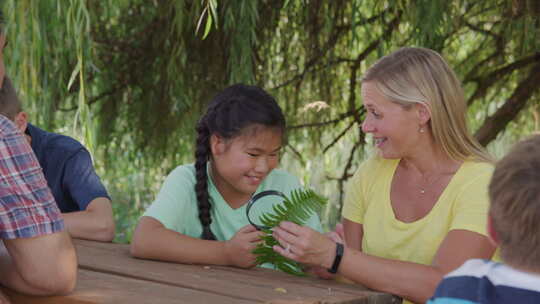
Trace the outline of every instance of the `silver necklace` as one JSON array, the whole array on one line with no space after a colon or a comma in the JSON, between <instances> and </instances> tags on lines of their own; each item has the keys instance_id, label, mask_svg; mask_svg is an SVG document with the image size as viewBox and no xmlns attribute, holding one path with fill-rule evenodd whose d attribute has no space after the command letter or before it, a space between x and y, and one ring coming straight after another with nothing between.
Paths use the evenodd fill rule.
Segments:
<instances>
[{"instance_id":1,"label":"silver necklace","mask_svg":"<svg viewBox=\"0 0 540 304\"><path fill-rule=\"evenodd\" d=\"M426 193L427 189L430 187L444 175L442 174L439 175L439 176L434 179L429 183L426 185L422 187L420 187L420 194L422 194L422 195Z\"/></svg>"}]
</instances>

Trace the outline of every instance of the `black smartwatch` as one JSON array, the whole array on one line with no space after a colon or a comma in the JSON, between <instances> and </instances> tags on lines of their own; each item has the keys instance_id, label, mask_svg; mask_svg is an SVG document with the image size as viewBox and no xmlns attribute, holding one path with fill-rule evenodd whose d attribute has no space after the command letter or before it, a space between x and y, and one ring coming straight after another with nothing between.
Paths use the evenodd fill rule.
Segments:
<instances>
[{"instance_id":1,"label":"black smartwatch","mask_svg":"<svg viewBox=\"0 0 540 304\"><path fill-rule=\"evenodd\" d=\"M344 248L343 244L339 243L336 243L336 254L332 265L331 268L327 269L329 273L335 274L336 273L337 273L340 263L344 253Z\"/></svg>"}]
</instances>

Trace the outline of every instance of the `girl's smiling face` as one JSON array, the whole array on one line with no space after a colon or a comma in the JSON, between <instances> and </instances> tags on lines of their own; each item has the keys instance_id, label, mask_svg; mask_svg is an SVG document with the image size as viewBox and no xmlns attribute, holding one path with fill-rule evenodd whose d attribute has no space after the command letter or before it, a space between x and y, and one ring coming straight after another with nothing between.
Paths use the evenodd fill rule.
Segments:
<instances>
[{"instance_id":1,"label":"girl's smiling face","mask_svg":"<svg viewBox=\"0 0 540 304\"><path fill-rule=\"evenodd\" d=\"M243 204L238 203L247 201L266 177L278 164L282 141L282 134L280 130L259 125L249 126L241 135L228 140L215 135L211 135L212 163L212 178L217 188L225 200L234 207L239 207Z\"/></svg>"},{"instance_id":2,"label":"girl's smiling face","mask_svg":"<svg viewBox=\"0 0 540 304\"><path fill-rule=\"evenodd\" d=\"M406 109L401 105L391 102L382 95L374 83L370 82L363 82L361 90L363 104L366 109L366 117L362 124L362 131L373 135L374 142L379 151L380 155L384 158L391 159L401 158L413 155L421 146L419 131L421 125L417 109L421 105L413 105L410 109Z\"/></svg>"}]
</instances>

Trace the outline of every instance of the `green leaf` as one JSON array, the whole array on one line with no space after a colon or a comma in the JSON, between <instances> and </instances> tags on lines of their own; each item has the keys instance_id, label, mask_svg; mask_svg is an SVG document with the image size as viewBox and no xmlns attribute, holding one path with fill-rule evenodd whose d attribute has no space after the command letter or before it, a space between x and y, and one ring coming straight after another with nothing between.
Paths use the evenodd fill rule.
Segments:
<instances>
[{"instance_id":1,"label":"green leaf","mask_svg":"<svg viewBox=\"0 0 540 304\"><path fill-rule=\"evenodd\" d=\"M207 14L208 8L206 7L202 12L198 20L195 32L195 34L197 34L199 30L205 15Z\"/></svg>"},{"instance_id":2,"label":"green leaf","mask_svg":"<svg viewBox=\"0 0 540 304\"><path fill-rule=\"evenodd\" d=\"M212 26L212 18L209 14L207 17L205 29L203 36L203 40L206 38L209 33Z\"/></svg>"},{"instance_id":3,"label":"green leaf","mask_svg":"<svg viewBox=\"0 0 540 304\"><path fill-rule=\"evenodd\" d=\"M282 221L290 221L303 226L307 220L314 214L320 211L323 206L327 203L327 199L318 195L312 190L297 189L292 191L290 197L285 198L283 204L273 206L273 213L268 213L262 214L259 218L261 222L264 226L275 227ZM254 249L253 253L257 255L256 260L258 265L266 263L272 263L278 269L287 273L299 276L303 276L307 275L302 270L301 264L292 260L286 258L273 251L272 246L280 244L272 237L272 230L262 230L267 234L261 238L262 242Z\"/></svg>"},{"instance_id":4,"label":"green leaf","mask_svg":"<svg viewBox=\"0 0 540 304\"><path fill-rule=\"evenodd\" d=\"M73 70L68 83L67 90L69 91L71 87L72 86L75 79L79 73L81 68L81 62L79 61L76 66L74 70Z\"/></svg>"}]
</instances>

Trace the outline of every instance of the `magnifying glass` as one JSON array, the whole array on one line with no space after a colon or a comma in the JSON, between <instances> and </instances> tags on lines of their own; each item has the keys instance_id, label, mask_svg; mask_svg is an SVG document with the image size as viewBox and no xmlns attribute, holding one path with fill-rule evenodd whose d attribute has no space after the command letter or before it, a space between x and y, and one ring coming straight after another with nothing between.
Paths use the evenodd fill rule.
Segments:
<instances>
[{"instance_id":1,"label":"magnifying glass","mask_svg":"<svg viewBox=\"0 0 540 304\"><path fill-rule=\"evenodd\" d=\"M263 191L253 196L249 201L246 208L246 215L249 223L254 226L258 230L268 230L272 228L263 224L263 215L267 214L273 210L273 206L280 204L287 198L282 192L274 190L266 190L268 191ZM281 197L277 199L275 196Z\"/></svg>"}]
</instances>

